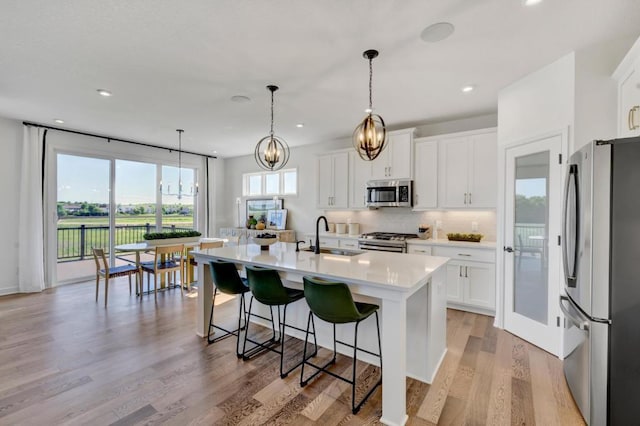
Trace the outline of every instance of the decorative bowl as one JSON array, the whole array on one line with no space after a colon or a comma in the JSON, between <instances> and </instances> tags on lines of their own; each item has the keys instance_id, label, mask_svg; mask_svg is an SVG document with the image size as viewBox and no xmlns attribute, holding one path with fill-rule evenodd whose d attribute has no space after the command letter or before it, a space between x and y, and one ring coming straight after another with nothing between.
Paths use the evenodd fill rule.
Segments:
<instances>
[{"instance_id":1,"label":"decorative bowl","mask_svg":"<svg viewBox=\"0 0 640 426\"><path fill-rule=\"evenodd\" d=\"M254 243L261 246L261 250L268 250L270 245L275 243L278 241L278 237L259 237L255 236L251 238L253 242Z\"/></svg>"},{"instance_id":2,"label":"decorative bowl","mask_svg":"<svg viewBox=\"0 0 640 426\"><path fill-rule=\"evenodd\" d=\"M472 233L468 234L460 233L448 233L447 236L449 241L458 241L475 242L479 242L483 238L483 234Z\"/></svg>"}]
</instances>

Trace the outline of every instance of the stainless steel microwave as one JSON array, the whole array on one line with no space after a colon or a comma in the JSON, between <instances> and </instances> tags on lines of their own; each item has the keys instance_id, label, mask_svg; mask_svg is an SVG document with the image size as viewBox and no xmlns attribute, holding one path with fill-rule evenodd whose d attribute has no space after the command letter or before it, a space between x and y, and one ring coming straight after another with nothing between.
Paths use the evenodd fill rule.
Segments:
<instances>
[{"instance_id":1,"label":"stainless steel microwave","mask_svg":"<svg viewBox=\"0 0 640 426\"><path fill-rule=\"evenodd\" d=\"M412 207L412 181L408 180L376 180L367 182L366 193L366 206L371 208L386 207Z\"/></svg>"}]
</instances>

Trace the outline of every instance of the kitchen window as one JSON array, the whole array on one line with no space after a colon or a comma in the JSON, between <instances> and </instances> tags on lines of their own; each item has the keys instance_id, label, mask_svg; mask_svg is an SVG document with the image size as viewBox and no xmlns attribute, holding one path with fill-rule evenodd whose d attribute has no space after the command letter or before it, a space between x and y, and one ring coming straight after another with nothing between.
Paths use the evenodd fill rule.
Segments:
<instances>
[{"instance_id":1,"label":"kitchen window","mask_svg":"<svg viewBox=\"0 0 640 426\"><path fill-rule=\"evenodd\" d=\"M288 169L280 171L271 172L247 173L243 174L243 196L248 197L258 196L291 195L297 195L297 169Z\"/></svg>"}]
</instances>

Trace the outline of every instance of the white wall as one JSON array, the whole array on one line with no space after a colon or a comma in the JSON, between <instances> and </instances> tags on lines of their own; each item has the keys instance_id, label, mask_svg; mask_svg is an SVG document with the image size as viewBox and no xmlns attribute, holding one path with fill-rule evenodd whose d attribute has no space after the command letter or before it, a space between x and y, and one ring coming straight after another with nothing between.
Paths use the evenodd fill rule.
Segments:
<instances>
[{"instance_id":1,"label":"white wall","mask_svg":"<svg viewBox=\"0 0 640 426\"><path fill-rule=\"evenodd\" d=\"M417 232L417 225L421 223L433 223L436 218L444 220L446 229L458 231L470 231L471 221L478 221L481 226L480 231L486 235L487 240L495 240L495 212L466 212L461 215L450 212L414 212L402 209L382 209L374 211L346 212L330 211L326 214L331 221L341 222L351 218L353 222L361 223L361 233L382 230L390 232ZM287 228L297 230L299 238L315 230L315 222L318 216L326 213L316 208L317 182L317 167L316 158L318 154L338 149L350 148L352 144L350 137L324 143L292 148L289 162L286 167L298 167L298 197L284 197L284 208L288 209ZM226 192L219 200L220 222L221 226L232 227L236 225L236 198L242 196L242 174L260 171L252 155L225 159L224 188ZM416 128L416 137L420 137L496 126L497 115L493 114L441 123L426 124ZM246 219L244 197L240 216Z\"/></svg>"},{"instance_id":2,"label":"white wall","mask_svg":"<svg viewBox=\"0 0 640 426\"><path fill-rule=\"evenodd\" d=\"M18 260L17 256L18 250L18 213L19 199L22 134L22 122L0 117L0 144L2 151L0 158L0 167L2 179L2 185L0 185L0 200L2 200L2 207L0 211L0 233L2 237L1 254L3 261L3 272L0 276L0 295L17 292L18 268Z\"/></svg>"}]
</instances>

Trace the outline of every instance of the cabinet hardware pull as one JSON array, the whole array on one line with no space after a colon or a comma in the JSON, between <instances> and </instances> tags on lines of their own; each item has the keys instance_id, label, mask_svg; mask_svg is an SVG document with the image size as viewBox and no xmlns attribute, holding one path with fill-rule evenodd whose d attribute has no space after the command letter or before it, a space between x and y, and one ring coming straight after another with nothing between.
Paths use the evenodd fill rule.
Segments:
<instances>
[{"instance_id":1,"label":"cabinet hardware pull","mask_svg":"<svg viewBox=\"0 0 640 426\"><path fill-rule=\"evenodd\" d=\"M468 268L469 267L465 266L465 277L469 278L468 277Z\"/></svg>"},{"instance_id":2,"label":"cabinet hardware pull","mask_svg":"<svg viewBox=\"0 0 640 426\"><path fill-rule=\"evenodd\" d=\"M472 193L468 193L468 204L471 205L472 203Z\"/></svg>"},{"instance_id":3,"label":"cabinet hardware pull","mask_svg":"<svg viewBox=\"0 0 640 426\"><path fill-rule=\"evenodd\" d=\"M471 254L459 253L458 252L458 256L470 257L472 256Z\"/></svg>"},{"instance_id":4,"label":"cabinet hardware pull","mask_svg":"<svg viewBox=\"0 0 640 426\"><path fill-rule=\"evenodd\" d=\"M462 277L462 266L459 266L459 277Z\"/></svg>"},{"instance_id":5,"label":"cabinet hardware pull","mask_svg":"<svg viewBox=\"0 0 640 426\"><path fill-rule=\"evenodd\" d=\"M467 202L467 193L464 193L464 203L466 206Z\"/></svg>"},{"instance_id":6,"label":"cabinet hardware pull","mask_svg":"<svg viewBox=\"0 0 640 426\"><path fill-rule=\"evenodd\" d=\"M640 110L640 106L634 106L630 109L628 117L629 125L629 130L634 130L640 127L640 125L636 125L635 122L635 113L639 111Z\"/></svg>"}]
</instances>

